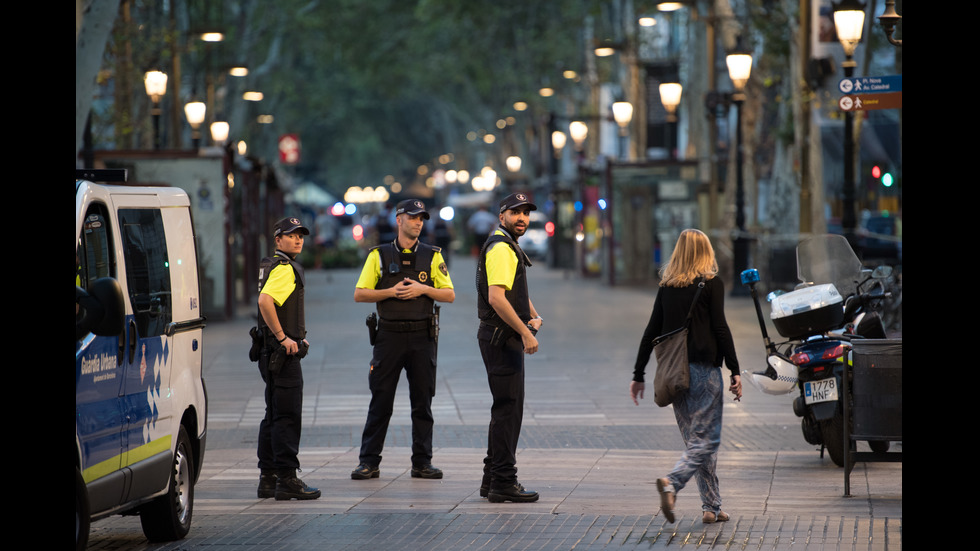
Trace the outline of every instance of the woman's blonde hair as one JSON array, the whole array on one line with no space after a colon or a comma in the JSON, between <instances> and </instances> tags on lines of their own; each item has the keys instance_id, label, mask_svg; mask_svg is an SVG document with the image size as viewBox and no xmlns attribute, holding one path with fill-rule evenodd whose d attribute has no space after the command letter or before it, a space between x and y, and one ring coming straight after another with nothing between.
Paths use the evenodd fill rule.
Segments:
<instances>
[{"instance_id":1,"label":"woman's blonde hair","mask_svg":"<svg viewBox=\"0 0 980 551\"><path fill-rule=\"evenodd\" d=\"M697 277L704 276L706 280L713 278L718 272L718 266L713 248L707 236L702 231L695 229L685 229L681 233L669 260L660 270L660 286L675 287L685 287L691 284Z\"/></svg>"}]
</instances>

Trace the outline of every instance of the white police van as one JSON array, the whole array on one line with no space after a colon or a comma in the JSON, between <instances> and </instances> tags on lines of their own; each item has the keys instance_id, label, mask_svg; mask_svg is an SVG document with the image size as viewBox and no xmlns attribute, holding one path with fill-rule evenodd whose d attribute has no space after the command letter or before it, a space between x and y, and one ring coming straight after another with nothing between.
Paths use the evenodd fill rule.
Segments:
<instances>
[{"instance_id":1,"label":"white police van","mask_svg":"<svg viewBox=\"0 0 980 551\"><path fill-rule=\"evenodd\" d=\"M76 548L86 547L90 521L116 514L139 514L144 535L153 542L182 539L190 529L195 484L199 476L205 447L207 400L202 371L203 326L196 247L188 194L179 188L95 184L92 180L125 179L125 171L76 171Z\"/></svg>"}]
</instances>

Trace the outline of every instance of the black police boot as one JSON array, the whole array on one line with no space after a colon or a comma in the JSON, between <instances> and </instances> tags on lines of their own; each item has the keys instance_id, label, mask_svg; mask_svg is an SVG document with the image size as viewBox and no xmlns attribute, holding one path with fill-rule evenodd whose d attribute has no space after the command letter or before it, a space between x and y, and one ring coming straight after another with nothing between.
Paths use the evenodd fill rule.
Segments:
<instances>
[{"instance_id":1,"label":"black police boot","mask_svg":"<svg viewBox=\"0 0 980 551\"><path fill-rule=\"evenodd\" d=\"M515 482L511 485L499 488L490 487L488 495L488 502L499 503L507 501L518 502L534 502L538 500L539 496L537 492L527 490L520 484Z\"/></svg>"},{"instance_id":2,"label":"black police boot","mask_svg":"<svg viewBox=\"0 0 980 551\"><path fill-rule=\"evenodd\" d=\"M378 466L370 465L361 462L351 473L351 478L355 480L364 480L372 478L378 478L380 471Z\"/></svg>"},{"instance_id":3,"label":"black police boot","mask_svg":"<svg viewBox=\"0 0 980 551\"><path fill-rule=\"evenodd\" d=\"M261 472L257 492L257 497L261 499L275 497L278 476L273 472Z\"/></svg>"},{"instance_id":4,"label":"black police boot","mask_svg":"<svg viewBox=\"0 0 980 551\"><path fill-rule=\"evenodd\" d=\"M484 498L488 497L490 487L492 479L490 474L484 474L482 480L481 485L479 491L479 495Z\"/></svg>"},{"instance_id":5,"label":"black police boot","mask_svg":"<svg viewBox=\"0 0 980 551\"><path fill-rule=\"evenodd\" d=\"M411 470L411 478L436 479L443 479L443 473L440 469L436 468L430 464L426 465L420 466L413 466Z\"/></svg>"},{"instance_id":6,"label":"black police boot","mask_svg":"<svg viewBox=\"0 0 980 551\"><path fill-rule=\"evenodd\" d=\"M275 493L275 500L289 500L293 499L304 500L318 499L321 495L320 489L309 487L298 478L294 471L290 473L279 473L277 486Z\"/></svg>"}]
</instances>

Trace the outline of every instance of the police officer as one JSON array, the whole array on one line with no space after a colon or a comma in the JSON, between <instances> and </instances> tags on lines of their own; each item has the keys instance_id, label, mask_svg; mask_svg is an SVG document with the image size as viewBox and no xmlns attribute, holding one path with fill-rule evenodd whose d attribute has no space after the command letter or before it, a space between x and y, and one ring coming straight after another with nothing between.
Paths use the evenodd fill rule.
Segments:
<instances>
[{"instance_id":1,"label":"police officer","mask_svg":"<svg viewBox=\"0 0 980 551\"><path fill-rule=\"evenodd\" d=\"M355 289L354 301L377 303L377 331L369 376L369 385L372 396L363 433L358 466L351 472L351 479L359 480L378 477L382 451L391 415L400 372L404 367L409 385L412 427L412 478L441 479L444 473L431 465L433 420L431 404L436 382L436 321L434 315L435 302L453 302L455 297L452 283L440 248L419 241L424 221L430 218L423 203L417 200L403 200L396 205L396 238L391 242L379 245L370 251Z\"/></svg>"},{"instance_id":2,"label":"police officer","mask_svg":"<svg viewBox=\"0 0 980 551\"><path fill-rule=\"evenodd\" d=\"M524 399L524 354L533 354L539 349L535 334L543 323L529 297L525 270L531 263L516 241L528 230L530 211L538 209L522 192L505 197L499 204L499 226L487 240L481 251L477 272L478 312L480 319L478 338L492 396L491 417L488 434L488 448L480 494L492 502L532 502L538 500L538 493L524 488L517 480L516 451L522 423Z\"/></svg>"},{"instance_id":3,"label":"police officer","mask_svg":"<svg viewBox=\"0 0 980 551\"><path fill-rule=\"evenodd\" d=\"M318 499L322 493L317 489L309 487L296 476L301 428L303 381L300 359L305 356L309 344L306 338L304 303L305 280L303 267L296 261L296 257L302 250L305 236L311 233L296 217L280 219L274 226L275 254L260 261L258 311L259 328L265 343L258 364L265 384L266 415L260 424L258 440L258 464L261 474L257 493L259 498L273 497L277 500L304 499Z\"/></svg>"}]
</instances>

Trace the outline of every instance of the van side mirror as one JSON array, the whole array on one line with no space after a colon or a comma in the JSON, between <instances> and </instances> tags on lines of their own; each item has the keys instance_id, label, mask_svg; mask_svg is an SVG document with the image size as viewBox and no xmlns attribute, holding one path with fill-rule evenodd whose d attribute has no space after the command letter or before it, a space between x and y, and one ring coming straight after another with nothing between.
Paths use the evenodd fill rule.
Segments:
<instances>
[{"instance_id":1,"label":"van side mirror","mask_svg":"<svg viewBox=\"0 0 980 551\"><path fill-rule=\"evenodd\" d=\"M108 277L94 280L87 291L76 286L76 340L80 339L90 332L100 336L112 336L120 334L123 330L125 317L123 293L117 280Z\"/></svg>"}]
</instances>

